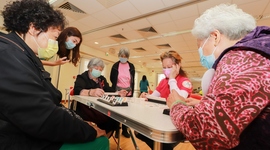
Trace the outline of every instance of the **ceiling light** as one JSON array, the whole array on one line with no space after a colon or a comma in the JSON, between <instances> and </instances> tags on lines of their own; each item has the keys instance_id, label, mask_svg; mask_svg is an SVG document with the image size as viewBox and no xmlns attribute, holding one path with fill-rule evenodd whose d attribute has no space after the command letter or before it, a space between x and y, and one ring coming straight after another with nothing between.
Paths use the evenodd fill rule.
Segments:
<instances>
[{"instance_id":1,"label":"ceiling light","mask_svg":"<svg viewBox=\"0 0 270 150\"><path fill-rule=\"evenodd\" d=\"M160 38L164 37L161 35L157 35L155 36L147 37L148 40Z\"/></svg>"},{"instance_id":2,"label":"ceiling light","mask_svg":"<svg viewBox=\"0 0 270 150\"><path fill-rule=\"evenodd\" d=\"M100 47L100 48L104 48L114 46L120 45L117 43L115 44L105 45Z\"/></svg>"},{"instance_id":3,"label":"ceiling light","mask_svg":"<svg viewBox=\"0 0 270 150\"><path fill-rule=\"evenodd\" d=\"M127 44L134 43L146 40L143 38L141 39L137 39L124 42L119 43L122 44Z\"/></svg>"},{"instance_id":4,"label":"ceiling light","mask_svg":"<svg viewBox=\"0 0 270 150\"><path fill-rule=\"evenodd\" d=\"M100 44L98 42L94 42L96 44Z\"/></svg>"},{"instance_id":5,"label":"ceiling light","mask_svg":"<svg viewBox=\"0 0 270 150\"><path fill-rule=\"evenodd\" d=\"M49 0L49 4L52 4L58 0Z\"/></svg>"}]
</instances>

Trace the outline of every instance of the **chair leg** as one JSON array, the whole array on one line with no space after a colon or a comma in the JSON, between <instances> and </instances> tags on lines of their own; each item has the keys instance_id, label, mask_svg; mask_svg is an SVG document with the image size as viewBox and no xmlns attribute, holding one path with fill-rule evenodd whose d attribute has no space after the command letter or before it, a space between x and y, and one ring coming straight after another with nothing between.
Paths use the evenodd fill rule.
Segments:
<instances>
[{"instance_id":1,"label":"chair leg","mask_svg":"<svg viewBox=\"0 0 270 150\"><path fill-rule=\"evenodd\" d=\"M135 150L139 150L139 148L136 143L134 136L131 130L130 129L129 127L128 129L127 129L131 137L133 144L135 148Z\"/></svg>"},{"instance_id":2,"label":"chair leg","mask_svg":"<svg viewBox=\"0 0 270 150\"><path fill-rule=\"evenodd\" d=\"M119 142L117 142L116 138L113 136L112 136L114 140L117 145L117 150L122 150L120 146L119 147Z\"/></svg>"}]
</instances>

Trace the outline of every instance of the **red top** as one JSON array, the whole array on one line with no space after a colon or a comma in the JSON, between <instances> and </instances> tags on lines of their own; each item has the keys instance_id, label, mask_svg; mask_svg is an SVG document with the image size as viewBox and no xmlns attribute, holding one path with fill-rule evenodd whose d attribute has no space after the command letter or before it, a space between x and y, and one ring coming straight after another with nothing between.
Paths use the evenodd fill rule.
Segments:
<instances>
[{"instance_id":1,"label":"red top","mask_svg":"<svg viewBox=\"0 0 270 150\"><path fill-rule=\"evenodd\" d=\"M157 87L156 90L160 93L160 97L168 99L166 98L169 96L170 92L170 88L168 82L169 82L169 78L164 78L164 80L163 78ZM178 75L176 78L178 88L181 90L184 90L187 91L190 95L192 91L192 88L190 80L188 78L184 77Z\"/></svg>"}]
</instances>

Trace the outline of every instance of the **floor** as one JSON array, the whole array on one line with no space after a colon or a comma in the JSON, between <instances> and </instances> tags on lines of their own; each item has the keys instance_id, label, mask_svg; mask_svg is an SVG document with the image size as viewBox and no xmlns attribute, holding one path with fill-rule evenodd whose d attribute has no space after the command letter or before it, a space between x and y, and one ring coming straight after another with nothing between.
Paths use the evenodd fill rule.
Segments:
<instances>
[{"instance_id":1,"label":"floor","mask_svg":"<svg viewBox=\"0 0 270 150\"><path fill-rule=\"evenodd\" d=\"M133 144L131 138L127 138L121 135L120 140L120 144L121 150L136 150L136 149ZM184 142L186 143L181 143L177 145L174 149L175 150L195 150L195 148L188 142ZM151 150L145 143L135 137L135 139L136 143L139 148L139 150ZM115 142L113 137L112 137L108 140L110 140L110 150L117 150L117 143ZM117 139L116 140L117 142Z\"/></svg>"}]
</instances>

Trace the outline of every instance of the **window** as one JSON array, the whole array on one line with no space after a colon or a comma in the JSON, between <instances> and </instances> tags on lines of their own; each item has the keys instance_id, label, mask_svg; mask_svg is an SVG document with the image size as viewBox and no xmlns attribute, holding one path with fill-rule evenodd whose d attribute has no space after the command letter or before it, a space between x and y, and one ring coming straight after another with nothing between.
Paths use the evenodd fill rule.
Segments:
<instances>
[{"instance_id":1,"label":"window","mask_svg":"<svg viewBox=\"0 0 270 150\"><path fill-rule=\"evenodd\" d=\"M159 84L161 80L165 78L165 76L162 72L162 74L158 74L158 80L157 78L158 82L157 80L157 86Z\"/></svg>"}]
</instances>

